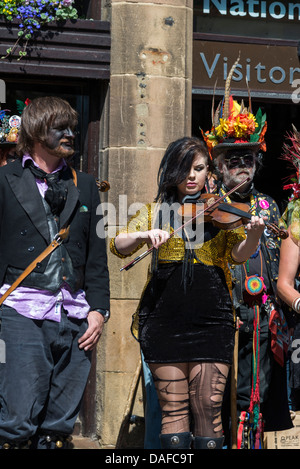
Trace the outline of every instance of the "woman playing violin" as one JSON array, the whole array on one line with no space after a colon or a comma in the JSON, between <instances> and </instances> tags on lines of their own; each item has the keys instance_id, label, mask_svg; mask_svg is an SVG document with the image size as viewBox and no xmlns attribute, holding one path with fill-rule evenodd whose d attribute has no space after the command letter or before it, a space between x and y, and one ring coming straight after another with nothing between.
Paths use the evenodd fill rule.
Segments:
<instances>
[{"instance_id":1,"label":"woman playing violin","mask_svg":"<svg viewBox=\"0 0 300 469\"><path fill-rule=\"evenodd\" d=\"M162 160L158 175L158 191L155 203L143 206L111 243L112 252L122 258L131 255L144 245L153 246L150 274L132 327L134 335L138 338L144 357L151 370L162 411L161 433L160 438L162 448L190 448L193 439L193 448L221 448L223 443L221 413L223 394L233 354L235 327L231 296L231 285L228 263L244 263L255 250L264 229L264 221L255 215L246 226L247 236L243 227L232 230L222 230L206 222L200 225L203 232L200 240L191 240L191 230L183 229L181 233L170 237L179 221L177 212L173 211L165 218L166 208L180 203L200 192L205 192L205 185L209 169L210 159L205 144L197 138L184 137L169 145Z\"/></svg>"}]
</instances>

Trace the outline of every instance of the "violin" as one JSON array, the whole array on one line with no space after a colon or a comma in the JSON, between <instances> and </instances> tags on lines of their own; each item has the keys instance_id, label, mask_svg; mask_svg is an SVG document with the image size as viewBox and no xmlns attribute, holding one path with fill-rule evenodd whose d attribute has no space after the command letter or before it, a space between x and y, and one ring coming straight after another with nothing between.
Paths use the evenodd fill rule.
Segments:
<instances>
[{"instance_id":1,"label":"violin","mask_svg":"<svg viewBox=\"0 0 300 469\"><path fill-rule=\"evenodd\" d=\"M110 188L110 185L108 181L102 181L96 180L97 188L98 186L99 191L103 192L107 192Z\"/></svg>"},{"instance_id":2,"label":"violin","mask_svg":"<svg viewBox=\"0 0 300 469\"><path fill-rule=\"evenodd\" d=\"M197 219L202 215L204 216L204 221L210 221L223 229L233 229L246 223L250 220L252 215L249 212L251 208L247 204L237 203L224 203L224 199L239 189L241 186L250 181L250 178L248 177L236 186L223 195L219 197L213 194L205 194L200 197L204 203L200 210L197 210L197 203L182 205L179 210L180 214L185 216L188 213L188 220L181 226L170 234L170 238L172 237L183 228ZM286 239L289 235L287 231L279 228L276 224L264 222L269 230L273 231L276 235L282 239ZM121 268L119 271L128 270L154 250L153 246L146 251ZM189 196L188 199L194 198L199 200L199 193L195 196ZM188 207L190 204L191 208L186 208L189 212L185 212L185 207Z\"/></svg>"},{"instance_id":3,"label":"violin","mask_svg":"<svg viewBox=\"0 0 300 469\"><path fill-rule=\"evenodd\" d=\"M248 204L235 202L226 203L214 194L202 194L198 193L192 196L187 196L183 199L182 204L177 213L185 219L183 220L196 219L200 222L211 222L216 227L223 230L230 230L239 227L248 223L252 216L250 212L251 207ZM268 230L281 239L286 239L289 235L287 230L279 228L275 223L271 223L264 221L265 224ZM203 217L199 218L202 213Z\"/></svg>"}]
</instances>

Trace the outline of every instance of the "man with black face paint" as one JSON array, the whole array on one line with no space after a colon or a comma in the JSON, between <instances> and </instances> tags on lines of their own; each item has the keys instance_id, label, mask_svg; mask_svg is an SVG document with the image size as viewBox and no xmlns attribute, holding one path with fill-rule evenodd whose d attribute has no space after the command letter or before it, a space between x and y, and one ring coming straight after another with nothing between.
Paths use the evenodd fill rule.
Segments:
<instances>
[{"instance_id":1,"label":"man with black face paint","mask_svg":"<svg viewBox=\"0 0 300 469\"><path fill-rule=\"evenodd\" d=\"M289 428L291 424L287 400L287 394L284 351L275 345L278 338L272 332L274 310L278 313L276 320L280 326L278 319L282 320L281 338L288 340L286 323L276 299L276 284L278 273L280 240L266 228L261 238L256 251L243 265L230 266L233 284L233 301L239 324L238 356L237 407L239 418L239 438L238 445L243 448L254 449L262 447L263 431L274 431ZM265 218L268 222L278 224L280 214L276 203L271 197L256 190L253 182L258 164L259 143L247 142L241 143L227 142L216 146L212 151L216 167L220 175L218 194L221 196L248 178L248 182L226 199L227 202L237 202L247 204L251 213ZM223 406L223 421L228 420L229 388ZM229 440L229 432L227 426L227 443ZM282 343L283 348L287 349L287 343Z\"/></svg>"},{"instance_id":2,"label":"man with black face paint","mask_svg":"<svg viewBox=\"0 0 300 469\"><path fill-rule=\"evenodd\" d=\"M228 380L227 397L225 392L223 419L227 446L234 445L239 449L258 449L264 446L263 431L285 430L292 427L287 398L286 362L288 343L288 332L286 320L276 297L276 283L278 276L279 252L280 239L266 228L261 236L254 254L243 265L229 266L232 276L232 298L235 315L235 327L239 330L238 339L238 357L234 359L234 372L238 370L237 383L231 388ZM254 116L252 109L252 102L249 89L249 103L247 108L243 99L239 104L231 94L231 79L241 57L237 58L226 79L224 97L219 103L216 109L212 105L212 126L210 131L202 133L219 176L216 191L227 202L239 202L248 205L251 215L259 216L270 223L278 222L280 215L276 203L271 197L256 190L253 182L258 162L258 155L266 151L265 135L267 128L266 114L259 108ZM228 190L235 188L239 183L239 189L227 196ZM239 420L230 422L230 416L236 418L236 410ZM231 433L228 431L231 423ZM228 412L231 403L232 409Z\"/></svg>"},{"instance_id":3,"label":"man with black face paint","mask_svg":"<svg viewBox=\"0 0 300 469\"><path fill-rule=\"evenodd\" d=\"M46 97L33 100L23 111L17 150L19 157L16 161L0 169L0 190L1 194L0 215L0 295L4 295L26 269L52 242L63 227L70 227L67 236L50 255L36 265L33 271L7 296L0 309L0 340L5 346L5 353L0 358L0 448L24 448L39 449L68 448L90 369L91 353L96 346L109 315L109 281L104 230L100 234L101 218L98 208L100 201L97 186L93 176L72 170L68 162L74 151L74 132L77 122L77 114L66 101L59 98Z\"/></svg>"}]
</instances>

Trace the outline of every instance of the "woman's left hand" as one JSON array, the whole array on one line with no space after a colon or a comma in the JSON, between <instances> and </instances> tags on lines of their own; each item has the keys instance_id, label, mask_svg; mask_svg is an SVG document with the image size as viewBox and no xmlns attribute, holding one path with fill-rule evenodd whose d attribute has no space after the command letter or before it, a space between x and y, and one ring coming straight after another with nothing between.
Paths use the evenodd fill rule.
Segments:
<instances>
[{"instance_id":1,"label":"woman's left hand","mask_svg":"<svg viewBox=\"0 0 300 469\"><path fill-rule=\"evenodd\" d=\"M252 216L250 221L245 227L247 231L247 236L249 235L255 237L260 238L265 228L264 218L257 216Z\"/></svg>"},{"instance_id":2,"label":"woman's left hand","mask_svg":"<svg viewBox=\"0 0 300 469\"><path fill-rule=\"evenodd\" d=\"M241 263L245 262L256 250L261 236L264 232L265 226L263 218L256 216L252 216L250 222L245 226L246 232L247 230L247 235L246 239L232 247L232 257L234 261Z\"/></svg>"}]
</instances>

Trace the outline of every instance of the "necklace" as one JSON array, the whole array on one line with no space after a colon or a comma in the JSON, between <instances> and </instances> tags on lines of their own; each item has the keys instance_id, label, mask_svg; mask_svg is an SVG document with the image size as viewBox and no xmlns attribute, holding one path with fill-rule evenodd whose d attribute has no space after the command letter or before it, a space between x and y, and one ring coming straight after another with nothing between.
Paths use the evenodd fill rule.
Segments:
<instances>
[{"instance_id":1,"label":"necklace","mask_svg":"<svg viewBox=\"0 0 300 469\"><path fill-rule=\"evenodd\" d=\"M260 276L256 275L248 276L249 272L249 263L246 268L244 263L243 265L245 273L245 289L249 296L248 304L252 307L254 316L253 317L253 331L252 354L252 381L250 403L248 411L252 418L254 431L259 430L260 412L260 305L265 303L267 301L268 297L266 293L266 288L262 274L263 270L262 254L260 249L259 253L260 257L261 271Z\"/></svg>"},{"instance_id":2,"label":"necklace","mask_svg":"<svg viewBox=\"0 0 300 469\"><path fill-rule=\"evenodd\" d=\"M256 210L257 204L256 197L251 193L247 192L247 194L245 194L245 198L246 197L250 196L250 211L252 215L254 215L256 214ZM220 189L220 191L222 196L223 196L227 193L226 192L222 186ZM231 201L231 200L227 195L224 200L228 203L232 202ZM240 193L236 193L237 194L240 198Z\"/></svg>"},{"instance_id":3,"label":"necklace","mask_svg":"<svg viewBox=\"0 0 300 469\"><path fill-rule=\"evenodd\" d=\"M244 297L245 302L250 306L252 306L254 316L253 319L253 338L252 349L253 353L252 358L252 380L250 402L248 411L253 421L253 429L255 432L259 430L260 415L260 305L265 303L268 298L263 276L263 267L262 254L259 243L257 250L250 258L256 258L259 254L261 270L260 275L253 275L249 276L250 271L249 266L249 259L243 266L245 273L245 289L248 294L248 298ZM253 194L247 193L248 197L250 194L250 214L256 215L257 201ZM226 194L222 188L221 188L222 195ZM228 196L226 202L231 203Z\"/></svg>"},{"instance_id":4,"label":"necklace","mask_svg":"<svg viewBox=\"0 0 300 469\"><path fill-rule=\"evenodd\" d=\"M235 191L235 193L240 199L244 199L252 195L252 192L254 188L254 184L252 183L251 182L250 188L245 192L241 192ZM222 184L225 190L224 194L225 193L229 191L229 189L224 183ZM220 189L223 190L223 188Z\"/></svg>"},{"instance_id":5,"label":"necklace","mask_svg":"<svg viewBox=\"0 0 300 469\"><path fill-rule=\"evenodd\" d=\"M261 299L261 295L266 289L263 276L262 275L263 268L262 259L262 254L260 249L259 251L261 268L261 272L260 276L256 275L248 276L249 272L249 265L248 260L246 264L247 266L247 270L245 264L243 264L244 269L245 273L245 288L247 292L251 296L253 300L259 300ZM265 299L265 294L263 294L262 297L263 303Z\"/></svg>"}]
</instances>

